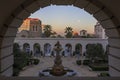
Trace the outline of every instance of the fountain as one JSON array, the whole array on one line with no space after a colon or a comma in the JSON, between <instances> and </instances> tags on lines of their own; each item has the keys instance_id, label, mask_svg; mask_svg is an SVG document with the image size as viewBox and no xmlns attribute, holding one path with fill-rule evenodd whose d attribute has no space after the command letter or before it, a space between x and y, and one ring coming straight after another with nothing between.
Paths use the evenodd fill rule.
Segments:
<instances>
[{"instance_id":1,"label":"fountain","mask_svg":"<svg viewBox=\"0 0 120 80\"><path fill-rule=\"evenodd\" d=\"M59 76L66 74L66 70L65 72L63 65L62 64L61 56L59 54L62 49L60 44L59 41L55 44L55 48L54 49L56 52L57 53L56 56L54 63L54 66L52 68L51 72L50 72L52 75Z\"/></svg>"},{"instance_id":2,"label":"fountain","mask_svg":"<svg viewBox=\"0 0 120 80\"><path fill-rule=\"evenodd\" d=\"M57 53L55 58L53 67L48 68L39 72L39 76L72 76L76 75L76 72L75 71L63 66L62 63L61 57L60 54L59 54L62 49L61 45L60 44L58 40L56 44L55 43L55 48L54 49L56 52Z\"/></svg>"}]
</instances>

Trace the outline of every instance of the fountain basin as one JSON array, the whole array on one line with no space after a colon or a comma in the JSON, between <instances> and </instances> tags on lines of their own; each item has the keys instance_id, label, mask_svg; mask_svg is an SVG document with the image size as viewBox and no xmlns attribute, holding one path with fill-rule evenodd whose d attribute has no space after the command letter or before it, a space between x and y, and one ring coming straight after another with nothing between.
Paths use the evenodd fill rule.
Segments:
<instances>
[{"instance_id":1,"label":"fountain basin","mask_svg":"<svg viewBox=\"0 0 120 80\"><path fill-rule=\"evenodd\" d=\"M53 67L49 67L49 68L43 70L39 72L39 75L40 77L45 76L49 77L52 76L50 77L54 76L58 76L56 75L51 74L52 68ZM74 76L78 73L77 72L73 70L66 67L64 67L64 71L67 73L60 76Z\"/></svg>"}]
</instances>

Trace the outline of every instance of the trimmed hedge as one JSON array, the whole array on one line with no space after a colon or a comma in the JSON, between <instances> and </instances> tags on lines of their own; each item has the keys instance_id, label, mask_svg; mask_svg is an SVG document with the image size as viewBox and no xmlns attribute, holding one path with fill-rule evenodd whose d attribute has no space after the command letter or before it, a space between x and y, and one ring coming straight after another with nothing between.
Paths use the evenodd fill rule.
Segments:
<instances>
[{"instance_id":1,"label":"trimmed hedge","mask_svg":"<svg viewBox=\"0 0 120 80\"><path fill-rule=\"evenodd\" d=\"M76 63L77 65L81 65L81 60L77 60Z\"/></svg>"},{"instance_id":2,"label":"trimmed hedge","mask_svg":"<svg viewBox=\"0 0 120 80\"><path fill-rule=\"evenodd\" d=\"M39 59L32 59L34 60L34 64L37 65L39 63Z\"/></svg>"},{"instance_id":3,"label":"trimmed hedge","mask_svg":"<svg viewBox=\"0 0 120 80\"><path fill-rule=\"evenodd\" d=\"M108 63L108 61L106 60L101 60L103 59L99 60L95 60L94 64L95 63Z\"/></svg>"},{"instance_id":4,"label":"trimmed hedge","mask_svg":"<svg viewBox=\"0 0 120 80\"><path fill-rule=\"evenodd\" d=\"M88 66L91 67L93 71L108 71L109 69L110 68L106 65L102 65L92 64Z\"/></svg>"},{"instance_id":5,"label":"trimmed hedge","mask_svg":"<svg viewBox=\"0 0 120 80\"><path fill-rule=\"evenodd\" d=\"M103 72L104 73L100 73L100 75L97 76L99 77L106 77L110 76L109 73L107 73Z\"/></svg>"},{"instance_id":6,"label":"trimmed hedge","mask_svg":"<svg viewBox=\"0 0 120 80\"><path fill-rule=\"evenodd\" d=\"M83 65L89 65L90 61L91 60L84 60L83 63Z\"/></svg>"}]
</instances>

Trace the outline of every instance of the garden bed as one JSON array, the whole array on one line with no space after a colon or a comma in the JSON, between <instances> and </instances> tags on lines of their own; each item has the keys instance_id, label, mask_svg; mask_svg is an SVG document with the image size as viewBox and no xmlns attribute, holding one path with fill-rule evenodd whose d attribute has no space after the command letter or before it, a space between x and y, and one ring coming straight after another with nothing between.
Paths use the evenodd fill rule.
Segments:
<instances>
[{"instance_id":1,"label":"garden bed","mask_svg":"<svg viewBox=\"0 0 120 80\"><path fill-rule=\"evenodd\" d=\"M90 64L89 67L94 71L108 71L109 69L108 65L106 64Z\"/></svg>"}]
</instances>

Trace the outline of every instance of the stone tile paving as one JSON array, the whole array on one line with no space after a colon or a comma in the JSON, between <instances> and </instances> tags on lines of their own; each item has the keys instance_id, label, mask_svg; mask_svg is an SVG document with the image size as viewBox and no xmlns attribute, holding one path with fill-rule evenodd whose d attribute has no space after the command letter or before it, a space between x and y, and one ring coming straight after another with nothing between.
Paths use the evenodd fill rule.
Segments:
<instances>
[{"instance_id":1,"label":"stone tile paving","mask_svg":"<svg viewBox=\"0 0 120 80\"><path fill-rule=\"evenodd\" d=\"M80 65L80 66L76 64L76 60L78 60L74 57L62 57L62 61L64 62L62 62L64 67L69 67L69 68L74 70L78 72L79 73L75 76L84 77L96 77L99 72L90 71L88 66L86 66ZM31 77L29 76L35 77L33 76L37 77L40 70L46 69L48 67L52 67L54 63L54 57L43 57L45 58L42 57L40 58L38 59L40 59L40 63L37 65L33 65L28 67L23 71L20 72L19 76L26 76Z\"/></svg>"}]
</instances>

